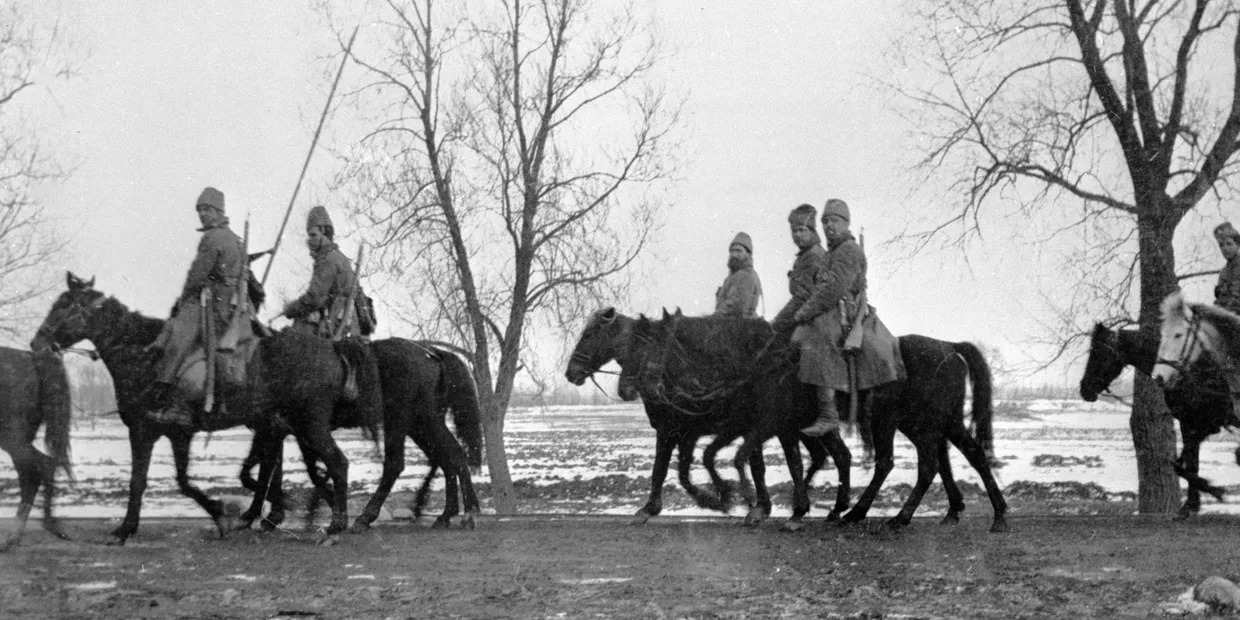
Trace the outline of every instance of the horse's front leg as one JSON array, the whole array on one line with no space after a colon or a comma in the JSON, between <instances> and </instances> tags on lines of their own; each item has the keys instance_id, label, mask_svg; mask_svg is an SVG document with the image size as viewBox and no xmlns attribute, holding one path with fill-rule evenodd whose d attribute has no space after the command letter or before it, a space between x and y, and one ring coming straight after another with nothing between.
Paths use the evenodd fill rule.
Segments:
<instances>
[{"instance_id":1,"label":"horse's front leg","mask_svg":"<svg viewBox=\"0 0 1240 620\"><path fill-rule=\"evenodd\" d=\"M800 441L796 432L788 432L779 434L779 439L783 449L793 488L792 509L792 516L781 527L781 531L794 532L801 531L804 527L803 517L810 511L810 505L807 481L804 470L800 448Z\"/></svg>"},{"instance_id":2,"label":"horse's front leg","mask_svg":"<svg viewBox=\"0 0 1240 620\"><path fill-rule=\"evenodd\" d=\"M659 515L662 510L662 488L665 483L670 463L671 454L674 447L674 443L668 433L660 427L656 433L656 446L654 463L651 475L651 484L648 499L644 506L639 509L630 523L634 525L643 525L652 517ZM691 453L688 458L692 459Z\"/></svg>"},{"instance_id":3,"label":"horse's front leg","mask_svg":"<svg viewBox=\"0 0 1240 620\"><path fill-rule=\"evenodd\" d=\"M820 438L820 443L830 455L837 470L838 478L836 501L826 518L828 522L838 521L849 506L851 501L851 485L850 481L851 459L851 452L839 433L830 433ZM810 482L807 474L806 486L808 491Z\"/></svg>"},{"instance_id":4,"label":"horse's front leg","mask_svg":"<svg viewBox=\"0 0 1240 620\"><path fill-rule=\"evenodd\" d=\"M1199 454L1202 437L1195 433L1189 432L1182 432L1182 439L1183 447L1179 458L1174 464L1175 472L1188 483L1186 500L1177 513L1177 520L1183 520L1199 513L1201 505L1201 492L1204 491L1211 494L1222 502L1223 496L1223 490L1213 486L1206 480L1199 476Z\"/></svg>"},{"instance_id":5,"label":"horse's front leg","mask_svg":"<svg viewBox=\"0 0 1240 620\"><path fill-rule=\"evenodd\" d=\"M764 521L770 515L772 508L772 500L765 479L765 463L761 444L757 444L756 449L751 450L748 460L755 493L755 499L746 518L746 525L757 525Z\"/></svg>"},{"instance_id":6,"label":"horse's front leg","mask_svg":"<svg viewBox=\"0 0 1240 620\"><path fill-rule=\"evenodd\" d=\"M129 429L131 456L131 471L126 514L121 524L111 532L110 545L124 545L128 538L138 530L143 495L146 489L153 446L161 434L145 427L152 424L148 419L140 418L135 427Z\"/></svg>"},{"instance_id":7,"label":"horse's front leg","mask_svg":"<svg viewBox=\"0 0 1240 620\"><path fill-rule=\"evenodd\" d=\"M222 501L211 498L190 482L188 474L189 455L193 432L188 431L169 435L176 471L176 480L179 490L185 495L195 500L209 514L216 526L219 537L223 538L234 526L238 511L238 506L230 505L226 507Z\"/></svg>"}]
</instances>

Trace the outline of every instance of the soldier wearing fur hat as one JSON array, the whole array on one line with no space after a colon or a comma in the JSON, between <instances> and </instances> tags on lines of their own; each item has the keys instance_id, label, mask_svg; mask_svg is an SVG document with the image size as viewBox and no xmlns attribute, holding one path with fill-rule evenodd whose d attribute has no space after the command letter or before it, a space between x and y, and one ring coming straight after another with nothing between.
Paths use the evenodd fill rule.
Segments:
<instances>
[{"instance_id":1,"label":"soldier wearing fur hat","mask_svg":"<svg viewBox=\"0 0 1240 620\"><path fill-rule=\"evenodd\" d=\"M151 395L157 405L166 405L169 393L184 360L193 349L203 343L201 303L204 290L209 293L207 303L216 334L223 334L231 318L233 300L242 263L245 259L242 240L229 227L229 221L225 214L224 194L216 188L206 187L200 194L195 204L201 226L199 230L202 234L197 250L176 305L173 317L169 320L158 377Z\"/></svg>"},{"instance_id":2,"label":"soldier wearing fur hat","mask_svg":"<svg viewBox=\"0 0 1240 620\"><path fill-rule=\"evenodd\" d=\"M761 282L753 266L753 244L749 234L740 231L730 243L728 263L729 274L716 293L715 315L745 318L759 318L756 310L762 293Z\"/></svg>"},{"instance_id":3,"label":"soldier wearing fur hat","mask_svg":"<svg viewBox=\"0 0 1240 620\"><path fill-rule=\"evenodd\" d=\"M349 309L348 301L351 292L355 291L356 278L352 264L334 242L334 227L326 209L321 206L314 206L309 212L306 225L307 237L306 243L314 262L313 274L306 292L286 304L282 314L294 320L294 329L332 339ZM355 307L343 336L349 337L360 333Z\"/></svg>"},{"instance_id":4,"label":"soldier wearing fur hat","mask_svg":"<svg viewBox=\"0 0 1240 620\"><path fill-rule=\"evenodd\" d=\"M1214 228L1214 235L1220 251L1226 262L1220 273L1214 290L1215 298L1215 305L1236 313L1240 313L1240 233L1230 222L1225 222Z\"/></svg>"},{"instance_id":5,"label":"soldier wearing fur hat","mask_svg":"<svg viewBox=\"0 0 1240 620\"><path fill-rule=\"evenodd\" d=\"M798 378L803 383L815 386L818 404L818 416L814 423L801 431L812 437L838 431L840 419L836 398L836 392L868 389L904 377L904 371L896 340L883 326L865 300L867 262L863 250L849 230L850 215L848 205L840 199L830 199L823 208L822 221L828 247L824 250L814 227L815 209L809 205L798 206L789 216L792 237L800 251L789 276L792 298L776 317L774 325L778 331L793 329L792 340L801 347ZM859 350L846 350L845 340L856 329L862 329Z\"/></svg>"}]
</instances>

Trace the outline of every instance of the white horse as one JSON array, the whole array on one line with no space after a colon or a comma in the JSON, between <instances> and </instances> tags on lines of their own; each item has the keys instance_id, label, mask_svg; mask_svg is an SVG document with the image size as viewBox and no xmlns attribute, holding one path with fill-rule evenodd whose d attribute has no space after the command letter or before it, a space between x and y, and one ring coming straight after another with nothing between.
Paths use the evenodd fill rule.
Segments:
<instances>
[{"instance_id":1,"label":"white horse","mask_svg":"<svg viewBox=\"0 0 1240 620\"><path fill-rule=\"evenodd\" d=\"M1162 319L1157 360L1151 375L1159 386L1169 389L1204 354L1210 356L1223 370L1225 375L1240 372L1235 363L1240 359L1240 316L1217 306L1187 303L1180 292L1176 291L1167 296L1161 304ZM1235 378L1229 376L1229 383L1235 382Z\"/></svg>"}]
</instances>

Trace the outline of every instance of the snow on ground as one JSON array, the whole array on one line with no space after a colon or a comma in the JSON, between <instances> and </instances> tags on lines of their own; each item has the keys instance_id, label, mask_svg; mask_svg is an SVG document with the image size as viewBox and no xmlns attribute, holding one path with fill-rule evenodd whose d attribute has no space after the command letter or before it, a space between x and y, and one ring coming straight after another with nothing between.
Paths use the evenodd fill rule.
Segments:
<instances>
[{"instance_id":1,"label":"snow on ground","mask_svg":"<svg viewBox=\"0 0 1240 620\"><path fill-rule=\"evenodd\" d=\"M1041 400L999 405L995 428L996 455L1007 464L996 473L1001 487L1020 481L1043 483L1070 481L1096 484L1112 493L1137 492L1136 466L1125 404ZM513 479L547 482L610 475L648 477L655 437L639 404L598 407L559 407L511 410L504 432ZM68 517L116 517L123 516L130 461L126 429L114 415L80 420L73 432L74 487L88 485L97 499L57 505L58 514ZM236 487L238 467L249 446L251 434L244 428L197 436L189 475L201 488ZM200 508L176 493L170 447L165 440L156 446L144 516L202 516ZM1236 494L1240 489L1240 470L1232 456L1238 439L1225 431L1203 444L1200 474ZM375 448L356 431L339 431L336 438L350 459L350 478L370 491L382 470ZM916 481L915 460L911 444L897 435L896 466L887 484ZM0 459L0 515L16 510L16 476L9 459ZM395 490L416 488L425 472L425 460L410 442L406 469ZM304 469L293 440L286 442L286 475L293 484L304 483ZM952 465L959 481L981 483L960 453L952 451ZM1240 513L1240 504L1218 503L1206 497L1202 513ZM776 466L767 468L768 483L787 481L786 469ZM853 473L854 486L867 483L873 470L864 466ZM826 471L815 481L819 487L834 480L834 471ZM774 440L765 447L768 454L783 454ZM856 455L861 454L859 438L847 439ZM630 514L637 506L623 506L607 512ZM694 481L707 482L700 466L695 469ZM721 452L722 463L730 463L731 449ZM697 510L679 510L673 514L697 515ZM475 480L487 481L486 468Z\"/></svg>"}]
</instances>

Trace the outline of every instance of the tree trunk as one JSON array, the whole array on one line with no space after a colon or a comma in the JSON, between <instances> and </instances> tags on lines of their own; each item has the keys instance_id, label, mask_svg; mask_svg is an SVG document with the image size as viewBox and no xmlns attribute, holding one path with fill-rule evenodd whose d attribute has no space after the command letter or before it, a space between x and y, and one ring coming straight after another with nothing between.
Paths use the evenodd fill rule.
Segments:
<instances>
[{"instance_id":1,"label":"tree trunk","mask_svg":"<svg viewBox=\"0 0 1240 620\"><path fill-rule=\"evenodd\" d=\"M517 504L507 457L503 434L504 422L504 410L500 407L488 376L486 381L479 381L483 434L489 474L492 490L492 501L497 514L509 515L517 513Z\"/></svg>"},{"instance_id":2,"label":"tree trunk","mask_svg":"<svg viewBox=\"0 0 1240 620\"><path fill-rule=\"evenodd\" d=\"M1180 486L1172 464L1175 458L1176 438L1173 419L1167 410L1161 389L1154 385L1151 378L1137 374L1134 384L1135 392L1130 424L1136 454L1138 474L1138 511L1143 514L1172 513L1180 506ZM1169 217L1170 206L1165 199L1162 205L1146 209L1138 216L1141 306L1138 319L1140 331L1148 337L1158 338L1161 321L1160 303L1176 286L1174 271L1175 258L1172 243L1177 218Z\"/></svg>"}]
</instances>

